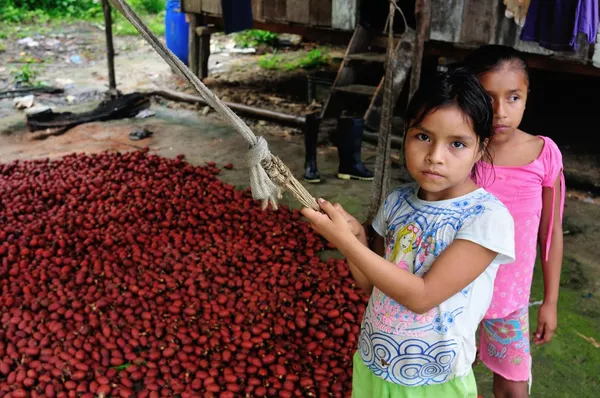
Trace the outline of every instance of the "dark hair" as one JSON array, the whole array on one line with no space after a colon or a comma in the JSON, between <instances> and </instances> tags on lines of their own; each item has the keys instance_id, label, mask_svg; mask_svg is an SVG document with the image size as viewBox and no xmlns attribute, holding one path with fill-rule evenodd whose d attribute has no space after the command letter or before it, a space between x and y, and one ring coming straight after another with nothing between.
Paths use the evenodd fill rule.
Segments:
<instances>
[{"instance_id":1,"label":"dark hair","mask_svg":"<svg viewBox=\"0 0 600 398\"><path fill-rule=\"evenodd\" d=\"M409 103L405 117L405 138L407 130L419 124L431 113L441 108L448 107L455 107L462 112L464 116L469 122L478 138L480 150L483 151L483 157L487 162L492 163L492 157L489 152L487 145L493 136L493 110L490 97L481 85L476 75L467 68L458 66L451 68L446 72L437 73L434 77L425 79L421 84ZM478 183L478 168L476 164L472 172L472 176Z\"/></svg>"},{"instance_id":2,"label":"dark hair","mask_svg":"<svg viewBox=\"0 0 600 398\"><path fill-rule=\"evenodd\" d=\"M526 78L527 84L529 84L529 68L524 58L521 53L512 47L501 45L484 45L473 51L464 59L463 64L474 72L478 77L482 74L500 69L506 63L519 69L523 70Z\"/></svg>"}]
</instances>

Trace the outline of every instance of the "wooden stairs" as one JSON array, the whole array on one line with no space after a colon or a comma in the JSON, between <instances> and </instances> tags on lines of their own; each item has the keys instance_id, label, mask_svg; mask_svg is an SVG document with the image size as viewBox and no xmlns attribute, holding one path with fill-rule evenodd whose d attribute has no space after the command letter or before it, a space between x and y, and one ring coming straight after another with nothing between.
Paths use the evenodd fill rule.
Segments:
<instances>
[{"instance_id":1,"label":"wooden stairs","mask_svg":"<svg viewBox=\"0 0 600 398\"><path fill-rule=\"evenodd\" d=\"M373 34L359 24L356 28L346 50L343 60L322 111L321 118L325 121L338 118L344 113L350 113L356 115L363 115L366 128L372 131L378 131L383 97L383 84L386 60L387 36ZM416 32L412 29L408 28L403 34L394 36L395 53L393 82L396 96L393 100L394 106L406 80L413 60L413 50Z\"/></svg>"}]
</instances>

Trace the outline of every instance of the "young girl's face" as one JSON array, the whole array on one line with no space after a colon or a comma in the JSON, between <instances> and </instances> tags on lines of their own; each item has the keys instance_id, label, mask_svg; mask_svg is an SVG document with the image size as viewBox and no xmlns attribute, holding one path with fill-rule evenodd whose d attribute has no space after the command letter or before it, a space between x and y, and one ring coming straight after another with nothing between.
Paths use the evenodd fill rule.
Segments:
<instances>
[{"instance_id":1,"label":"young girl's face","mask_svg":"<svg viewBox=\"0 0 600 398\"><path fill-rule=\"evenodd\" d=\"M419 124L412 127L407 131L405 142L405 158L408 171L421 187L421 195L423 199L432 201L449 199L463 195L471 191L474 183L469 178L474 165L481 157L480 143L478 137L474 131L470 120L464 113L454 106L449 106L435 110L427 115Z\"/></svg>"},{"instance_id":2,"label":"young girl's face","mask_svg":"<svg viewBox=\"0 0 600 398\"><path fill-rule=\"evenodd\" d=\"M494 127L495 133L494 140L504 140L510 137L516 130L520 124L524 114L527 97L528 87L528 81L524 71L517 66L506 61L499 69L482 74L479 78L482 85L491 97L494 111Z\"/></svg>"}]
</instances>

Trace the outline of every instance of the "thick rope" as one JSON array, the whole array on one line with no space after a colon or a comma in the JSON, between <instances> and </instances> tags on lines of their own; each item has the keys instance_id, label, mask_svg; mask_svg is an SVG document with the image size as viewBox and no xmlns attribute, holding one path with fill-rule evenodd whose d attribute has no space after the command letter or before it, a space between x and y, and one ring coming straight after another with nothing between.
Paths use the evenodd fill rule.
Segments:
<instances>
[{"instance_id":1,"label":"thick rope","mask_svg":"<svg viewBox=\"0 0 600 398\"><path fill-rule=\"evenodd\" d=\"M319 211L319 207L315 199L310 194L293 176L288 168L280 160L275 158L269 151L265 140L261 137L256 137L247 125L213 93L207 88L195 74L169 50L161 42L146 26L125 0L109 0L112 5L132 24L141 35L170 66L176 73L190 84L214 110L233 126L248 143L253 154L248 156L248 162L252 161L250 168L250 184L254 198L263 202L263 208L267 207L269 203L275 208L278 201L281 197L281 188L286 188L303 206ZM256 145L261 146L255 150ZM283 174L286 178L280 178Z\"/></svg>"},{"instance_id":2,"label":"thick rope","mask_svg":"<svg viewBox=\"0 0 600 398\"><path fill-rule=\"evenodd\" d=\"M268 145L266 141L263 137L258 137L257 143L249 149L246 158L246 163L250 170L250 177L251 189L254 196L269 199L263 201L263 210L267 207L269 203L276 209L277 207L277 202L271 200L274 196L280 199L281 195L280 189L274 184L266 173L262 166L263 162L270 160L271 155L268 149Z\"/></svg>"}]
</instances>

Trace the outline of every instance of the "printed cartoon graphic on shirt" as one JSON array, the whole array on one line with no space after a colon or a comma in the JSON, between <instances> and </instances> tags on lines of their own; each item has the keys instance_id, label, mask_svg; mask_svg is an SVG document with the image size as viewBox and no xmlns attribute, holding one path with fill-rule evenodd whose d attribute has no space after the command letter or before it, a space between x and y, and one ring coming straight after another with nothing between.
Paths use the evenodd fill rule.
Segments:
<instances>
[{"instance_id":1,"label":"printed cartoon graphic on shirt","mask_svg":"<svg viewBox=\"0 0 600 398\"><path fill-rule=\"evenodd\" d=\"M416 225L412 223L405 226L396 234L392 233L391 239L394 243L388 245L390 251L389 258L391 262L412 273L414 272L415 247L418 243L418 233L420 232L420 228Z\"/></svg>"}]
</instances>

